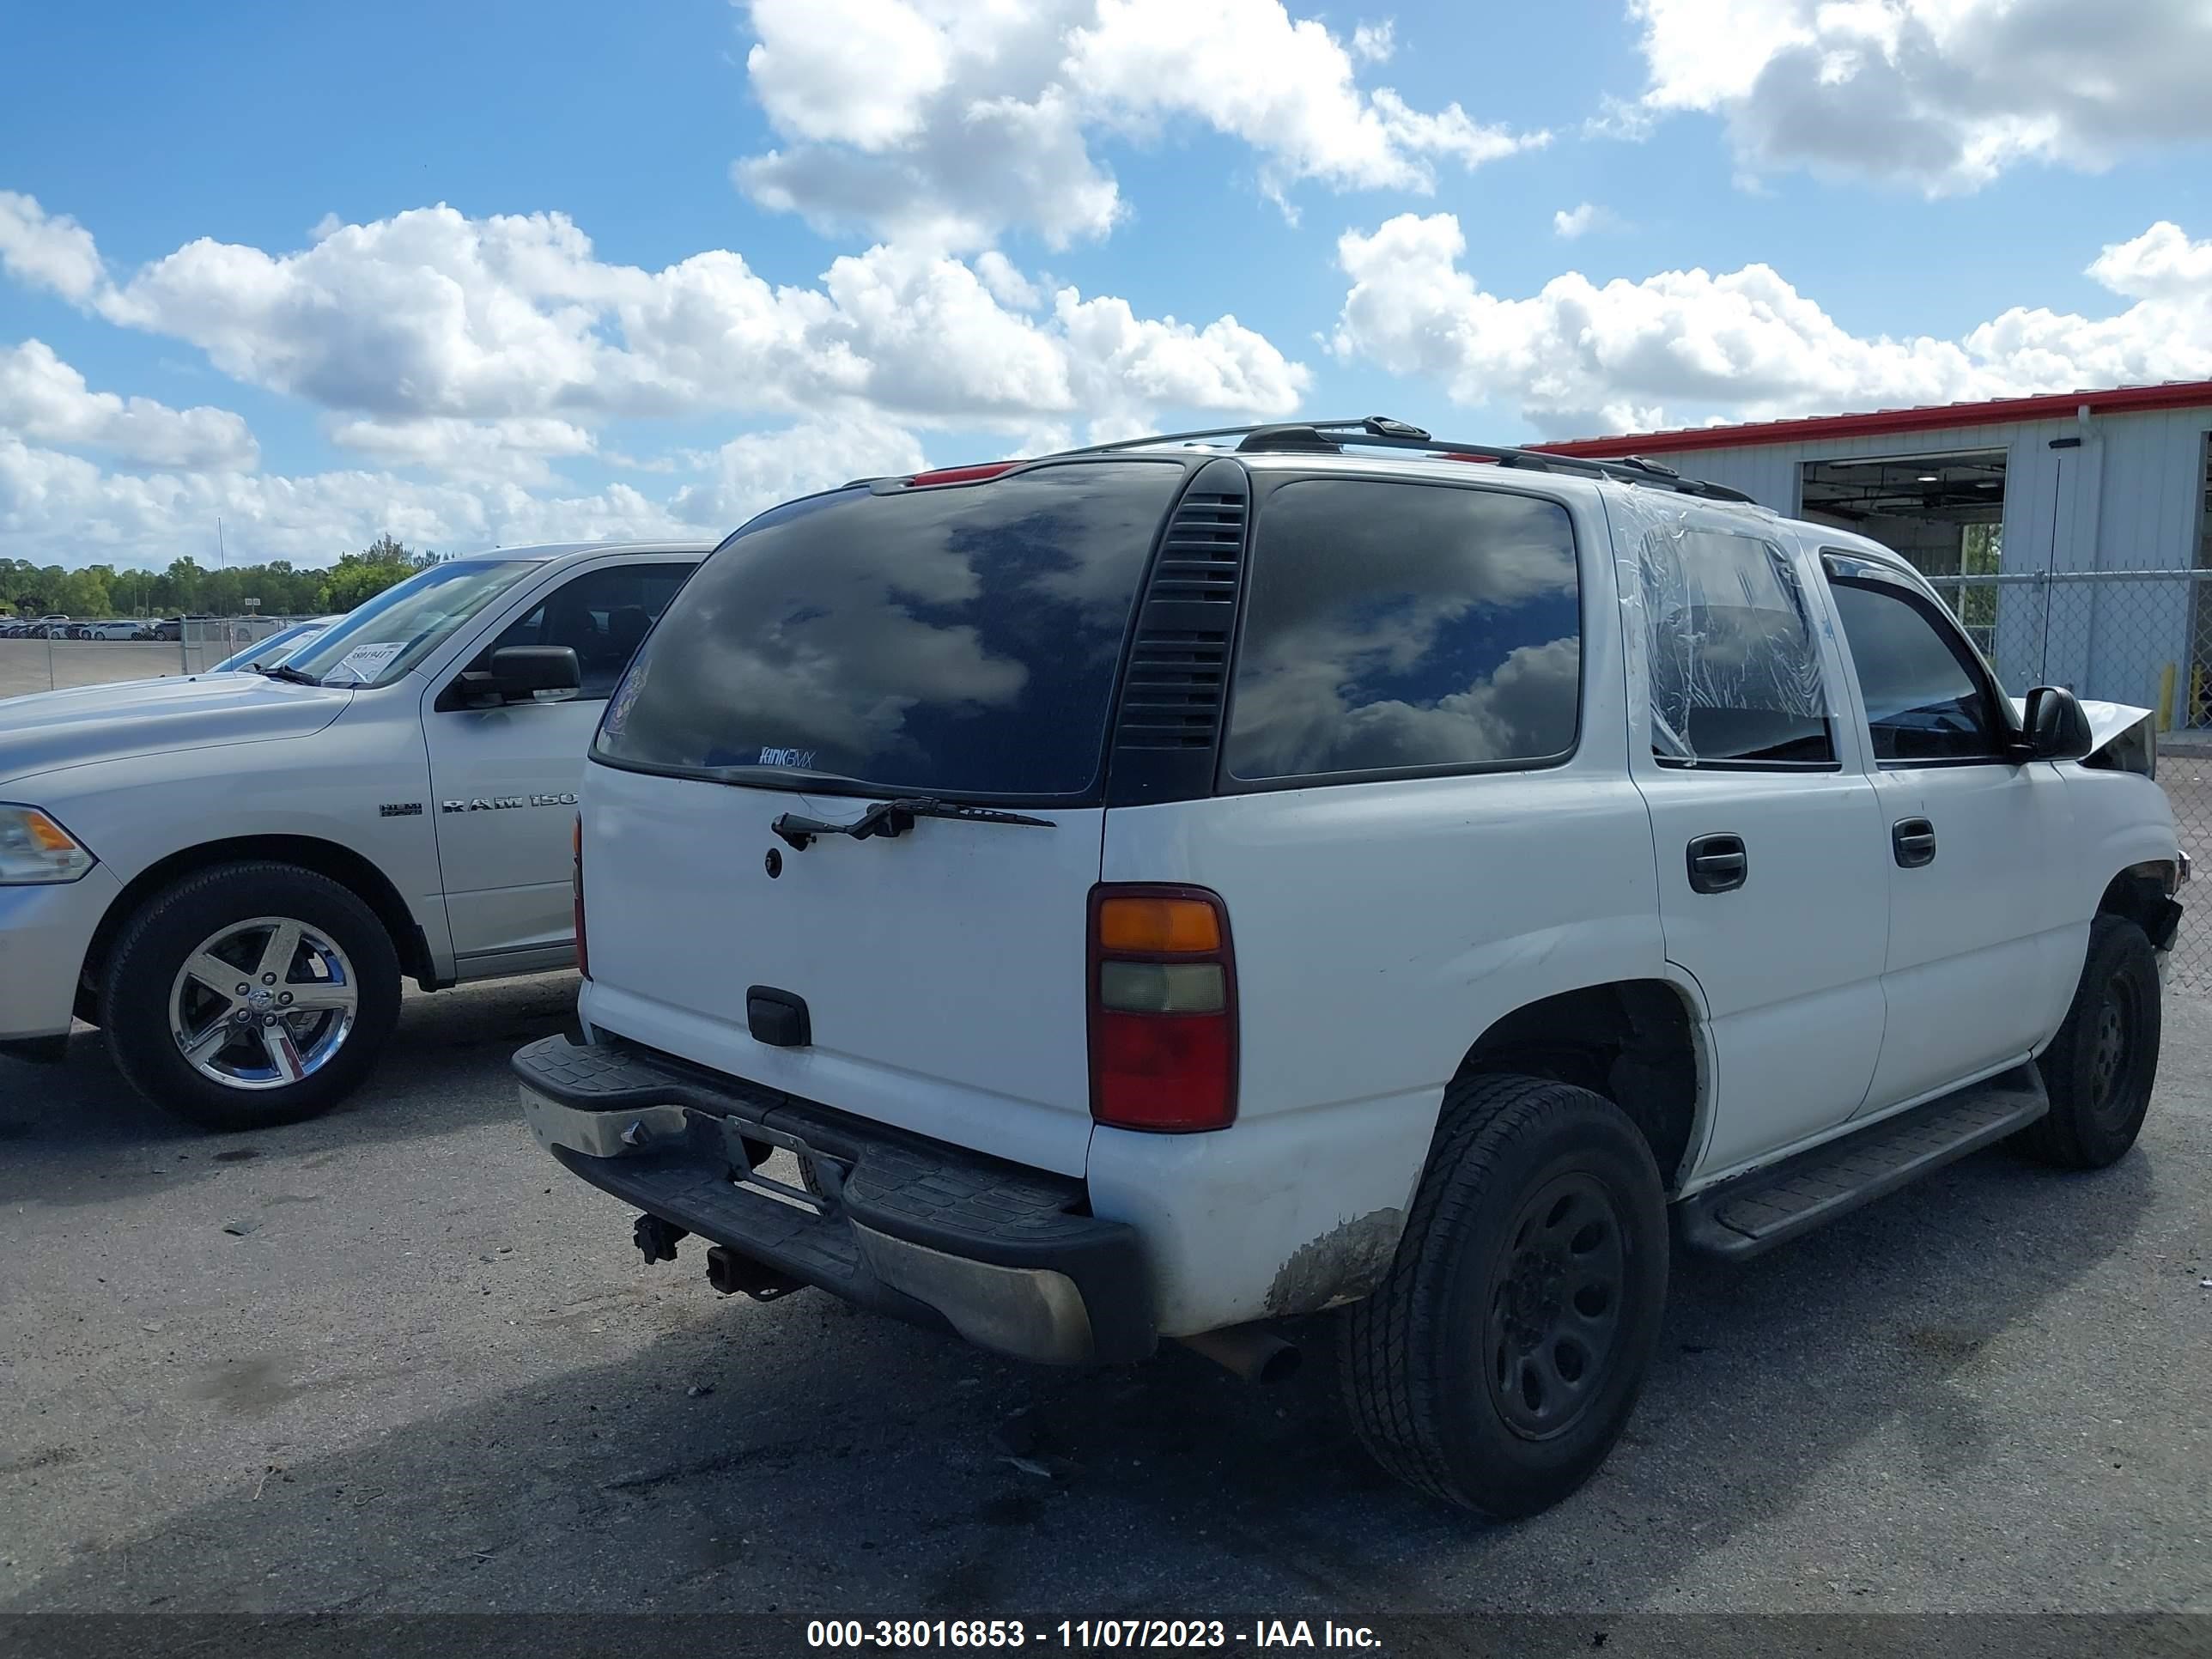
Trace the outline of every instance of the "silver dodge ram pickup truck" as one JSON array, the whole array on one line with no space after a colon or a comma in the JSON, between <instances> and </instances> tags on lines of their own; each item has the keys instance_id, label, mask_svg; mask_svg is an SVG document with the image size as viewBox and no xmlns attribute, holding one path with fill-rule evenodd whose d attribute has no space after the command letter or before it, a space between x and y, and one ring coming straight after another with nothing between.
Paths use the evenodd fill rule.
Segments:
<instances>
[{"instance_id":1,"label":"silver dodge ram pickup truck","mask_svg":"<svg viewBox=\"0 0 2212 1659\"><path fill-rule=\"evenodd\" d=\"M441 562L369 601L263 672L167 678L35 694L0 702L0 1053L58 1059L75 1018L102 1027L125 1078L157 1104L210 1127L258 1127L324 1111L360 1083L394 1028L403 975L429 988L572 963L571 833L584 755L605 700L659 614L708 550L702 544L656 544L538 546Z\"/></svg>"}]
</instances>

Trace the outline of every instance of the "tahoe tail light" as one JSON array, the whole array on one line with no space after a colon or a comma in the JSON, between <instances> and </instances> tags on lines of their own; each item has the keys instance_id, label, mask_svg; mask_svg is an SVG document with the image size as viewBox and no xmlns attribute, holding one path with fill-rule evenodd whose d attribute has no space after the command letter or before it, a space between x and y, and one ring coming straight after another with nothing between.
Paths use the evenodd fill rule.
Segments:
<instances>
[{"instance_id":1,"label":"tahoe tail light","mask_svg":"<svg viewBox=\"0 0 2212 1659\"><path fill-rule=\"evenodd\" d=\"M590 975L586 933L580 820L580 813L572 824L572 896L574 927L578 969L581 977L588 979Z\"/></svg>"},{"instance_id":2,"label":"tahoe tail light","mask_svg":"<svg viewBox=\"0 0 2212 1659\"><path fill-rule=\"evenodd\" d=\"M1196 887L1101 884L1091 893L1088 957L1089 1047L1092 1116L1100 1124L1126 1129L1180 1133L1223 1128L1236 1118L1237 1066L1236 983L1233 952L1225 910L1218 895Z\"/></svg>"}]
</instances>

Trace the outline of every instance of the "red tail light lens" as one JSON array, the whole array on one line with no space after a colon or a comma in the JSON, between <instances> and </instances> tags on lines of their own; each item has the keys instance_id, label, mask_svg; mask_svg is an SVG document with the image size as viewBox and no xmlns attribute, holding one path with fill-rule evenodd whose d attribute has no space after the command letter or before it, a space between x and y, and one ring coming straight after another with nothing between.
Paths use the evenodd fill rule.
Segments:
<instances>
[{"instance_id":1,"label":"red tail light lens","mask_svg":"<svg viewBox=\"0 0 2212 1659\"><path fill-rule=\"evenodd\" d=\"M584 894L580 833L580 814L572 825L572 889L574 927L578 969L582 977L588 979L590 975L586 933Z\"/></svg>"},{"instance_id":2,"label":"red tail light lens","mask_svg":"<svg viewBox=\"0 0 2212 1659\"><path fill-rule=\"evenodd\" d=\"M1103 884L1091 893L1089 955L1089 1034L1092 1115L1098 1123L1127 1129L1179 1133L1219 1129L1234 1122L1237 1105L1237 1021L1234 960L1225 909L1217 894L1197 888Z\"/></svg>"}]
</instances>

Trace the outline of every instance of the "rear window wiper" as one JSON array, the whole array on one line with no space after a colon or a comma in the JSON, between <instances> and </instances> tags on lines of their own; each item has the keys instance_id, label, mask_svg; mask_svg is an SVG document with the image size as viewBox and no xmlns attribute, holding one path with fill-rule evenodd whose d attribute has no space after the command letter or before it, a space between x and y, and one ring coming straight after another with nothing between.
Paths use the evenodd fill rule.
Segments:
<instances>
[{"instance_id":1,"label":"rear window wiper","mask_svg":"<svg viewBox=\"0 0 2212 1659\"><path fill-rule=\"evenodd\" d=\"M770 824L771 831L796 850L804 850L817 836L842 835L860 841L873 837L896 838L913 829L918 818L929 817L1049 828L1056 827L1054 822L1008 811L941 801L932 798L900 798L876 803L851 822L835 823L789 813L780 815Z\"/></svg>"}]
</instances>

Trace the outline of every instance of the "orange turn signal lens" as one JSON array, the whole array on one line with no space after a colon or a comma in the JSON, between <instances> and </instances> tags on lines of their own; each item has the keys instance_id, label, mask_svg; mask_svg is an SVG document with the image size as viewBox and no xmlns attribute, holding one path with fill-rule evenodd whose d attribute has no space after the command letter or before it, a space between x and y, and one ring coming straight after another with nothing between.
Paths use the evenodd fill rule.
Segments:
<instances>
[{"instance_id":1,"label":"orange turn signal lens","mask_svg":"<svg viewBox=\"0 0 2212 1659\"><path fill-rule=\"evenodd\" d=\"M77 842L45 814L33 809L25 811L24 820L28 836L37 851L46 853L65 854L76 850Z\"/></svg>"},{"instance_id":2,"label":"orange turn signal lens","mask_svg":"<svg viewBox=\"0 0 2212 1659\"><path fill-rule=\"evenodd\" d=\"M1222 943L1218 920L1213 906L1203 901L1164 897L1110 897L1100 902L1097 913L1097 942L1104 951L1151 954L1206 953L1220 951Z\"/></svg>"}]
</instances>

